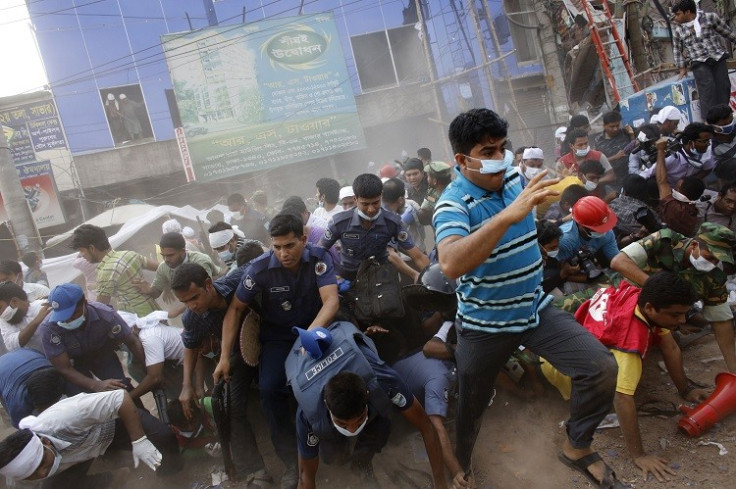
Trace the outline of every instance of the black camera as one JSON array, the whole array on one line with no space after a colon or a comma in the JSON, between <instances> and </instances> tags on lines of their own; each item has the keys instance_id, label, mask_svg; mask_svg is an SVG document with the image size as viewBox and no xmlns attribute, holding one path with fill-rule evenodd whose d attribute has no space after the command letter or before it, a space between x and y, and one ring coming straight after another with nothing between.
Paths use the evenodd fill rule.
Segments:
<instances>
[{"instance_id":1,"label":"black camera","mask_svg":"<svg viewBox=\"0 0 736 489\"><path fill-rule=\"evenodd\" d=\"M572 266L579 266L581 272L585 274L590 279L594 279L600 276L602 272L596 265L593 260L593 253L586 250L578 250L577 254L570 259L569 262Z\"/></svg>"},{"instance_id":2,"label":"black camera","mask_svg":"<svg viewBox=\"0 0 736 489\"><path fill-rule=\"evenodd\" d=\"M641 152L640 159L647 168L652 166L657 160L657 156L656 139L652 139L645 141L639 141L638 146L631 152L634 154ZM674 137L668 137L668 141L665 152L665 158L680 151L682 148L682 142L679 135Z\"/></svg>"}]
</instances>

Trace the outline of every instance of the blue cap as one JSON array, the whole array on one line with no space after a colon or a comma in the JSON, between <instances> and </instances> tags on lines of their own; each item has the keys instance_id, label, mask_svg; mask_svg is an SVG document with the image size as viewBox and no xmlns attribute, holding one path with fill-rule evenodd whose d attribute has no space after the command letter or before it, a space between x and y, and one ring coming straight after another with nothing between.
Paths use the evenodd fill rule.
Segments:
<instances>
[{"instance_id":1,"label":"blue cap","mask_svg":"<svg viewBox=\"0 0 736 489\"><path fill-rule=\"evenodd\" d=\"M49 317L49 321L53 322L64 321L68 320L73 314L76 307L79 302L84 296L83 290L79 285L71 283L64 283L52 289L48 298L52 311Z\"/></svg>"},{"instance_id":2,"label":"blue cap","mask_svg":"<svg viewBox=\"0 0 736 489\"><path fill-rule=\"evenodd\" d=\"M297 327L293 327L292 331L298 334L303 347L310 355L313 359L320 359L329 348L332 342L332 338L331 334L327 329L320 327L311 330L307 330Z\"/></svg>"}]
</instances>

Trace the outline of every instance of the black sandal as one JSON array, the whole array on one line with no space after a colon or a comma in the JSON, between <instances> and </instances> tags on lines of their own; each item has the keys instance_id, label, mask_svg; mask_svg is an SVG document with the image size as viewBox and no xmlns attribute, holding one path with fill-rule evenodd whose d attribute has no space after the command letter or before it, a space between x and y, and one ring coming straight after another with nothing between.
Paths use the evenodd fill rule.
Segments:
<instances>
[{"instance_id":1,"label":"black sandal","mask_svg":"<svg viewBox=\"0 0 736 489\"><path fill-rule=\"evenodd\" d=\"M603 489L624 489L628 487L622 483L617 479L614 471L604 462L605 468L603 479L599 481L587 468L594 463L603 460L597 452L594 452L574 461L570 459L561 452L558 457L562 463L586 476L594 486Z\"/></svg>"}]
</instances>

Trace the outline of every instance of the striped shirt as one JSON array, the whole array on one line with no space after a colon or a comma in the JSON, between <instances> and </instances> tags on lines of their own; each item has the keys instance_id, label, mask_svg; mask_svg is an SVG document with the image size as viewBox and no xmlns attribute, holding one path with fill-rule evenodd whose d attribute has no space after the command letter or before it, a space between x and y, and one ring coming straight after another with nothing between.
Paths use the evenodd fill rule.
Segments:
<instances>
[{"instance_id":1,"label":"striped shirt","mask_svg":"<svg viewBox=\"0 0 736 489\"><path fill-rule=\"evenodd\" d=\"M539 312L553 299L542 290L543 263L538 244L534 219L531 212L524 220L510 226L484 263L459 278L457 289L458 303L458 317L463 328L490 333L518 333L538 326ZM442 194L436 206L433 218L437 243L450 236L466 237L477 230L516 199L522 190L520 175L515 167L507 171L502 192L489 192L471 183L456 167L457 177Z\"/></svg>"},{"instance_id":2,"label":"striped shirt","mask_svg":"<svg viewBox=\"0 0 736 489\"><path fill-rule=\"evenodd\" d=\"M132 251L118 251L110 250L100 262L97 267L97 296L108 296L116 301L117 309L137 314L140 318L160 309L156 301L147 295L143 295L133 283L134 279L142 278L142 272L146 259L141 255Z\"/></svg>"},{"instance_id":3,"label":"striped shirt","mask_svg":"<svg viewBox=\"0 0 736 489\"><path fill-rule=\"evenodd\" d=\"M729 39L732 43L736 43L736 36L727 23L722 20L714 13L698 11L698 20L702 28L701 37L696 36L694 28L679 24L674 24L673 37L673 54L675 65L679 68L691 67L691 62L705 62L709 57L717 61L726 53L721 37Z\"/></svg>"}]
</instances>

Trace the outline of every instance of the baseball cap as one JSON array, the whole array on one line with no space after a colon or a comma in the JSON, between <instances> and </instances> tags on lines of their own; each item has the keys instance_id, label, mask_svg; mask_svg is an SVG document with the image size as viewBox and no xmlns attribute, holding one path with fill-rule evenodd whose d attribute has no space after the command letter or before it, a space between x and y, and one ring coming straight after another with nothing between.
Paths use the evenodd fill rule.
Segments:
<instances>
[{"instance_id":1,"label":"baseball cap","mask_svg":"<svg viewBox=\"0 0 736 489\"><path fill-rule=\"evenodd\" d=\"M444 162L435 160L426 165L424 168L425 173L430 173L436 176L449 174L452 167L448 164Z\"/></svg>"},{"instance_id":2,"label":"baseball cap","mask_svg":"<svg viewBox=\"0 0 736 489\"><path fill-rule=\"evenodd\" d=\"M327 329L320 327L315 328L311 330L307 330L297 327L293 327L291 331L298 333L302 346L310 355L313 359L320 359L328 349L332 342L332 338L331 334Z\"/></svg>"},{"instance_id":3,"label":"baseball cap","mask_svg":"<svg viewBox=\"0 0 736 489\"><path fill-rule=\"evenodd\" d=\"M521 158L525 160L530 159L544 159L544 155L542 149L537 147L529 147L524 150Z\"/></svg>"},{"instance_id":4,"label":"baseball cap","mask_svg":"<svg viewBox=\"0 0 736 489\"><path fill-rule=\"evenodd\" d=\"M340 189L339 195L339 199L337 200L342 201L344 198L353 197L355 196L352 186L345 186Z\"/></svg>"},{"instance_id":5,"label":"baseball cap","mask_svg":"<svg viewBox=\"0 0 736 489\"><path fill-rule=\"evenodd\" d=\"M48 298L52 311L49 317L49 321L53 322L64 321L68 320L74 312L78 303L84 296L83 290L79 285L71 283L65 283L57 286L52 289Z\"/></svg>"},{"instance_id":6,"label":"baseball cap","mask_svg":"<svg viewBox=\"0 0 736 489\"><path fill-rule=\"evenodd\" d=\"M732 248L736 243L736 235L727 227L711 222L704 222L700 227L698 231L697 238L703 242L708 246L708 250L719 260L730 264L734 264Z\"/></svg>"}]
</instances>

